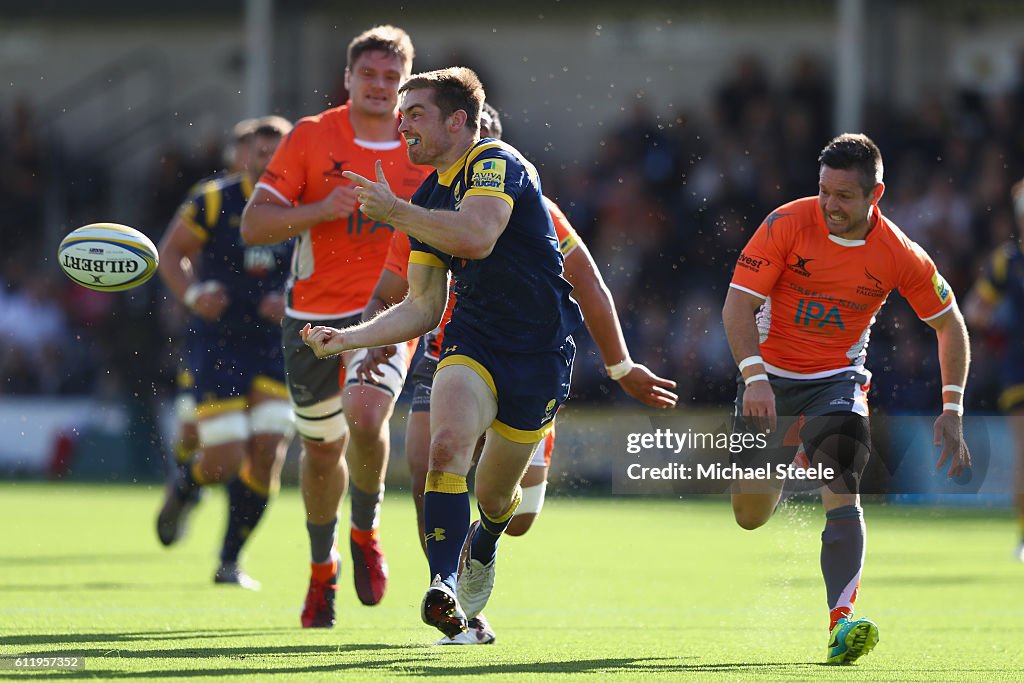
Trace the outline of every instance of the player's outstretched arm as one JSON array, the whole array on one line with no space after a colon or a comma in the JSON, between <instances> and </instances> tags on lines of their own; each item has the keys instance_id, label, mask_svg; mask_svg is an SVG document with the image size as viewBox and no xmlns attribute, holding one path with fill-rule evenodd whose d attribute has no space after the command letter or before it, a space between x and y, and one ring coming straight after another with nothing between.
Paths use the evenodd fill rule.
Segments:
<instances>
[{"instance_id":1,"label":"player's outstretched arm","mask_svg":"<svg viewBox=\"0 0 1024 683\"><path fill-rule=\"evenodd\" d=\"M949 461L948 476L955 477L971 466L970 452L964 439L962 422L963 398L969 366L969 338L965 323L958 306L954 303L949 311L927 322L936 331L942 382L943 411L934 423L934 445L943 447L935 468L940 469Z\"/></svg>"},{"instance_id":2,"label":"player's outstretched arm","mask_svg":"<svg viewBox=\"0 0 1024 683\"><path fill-rule=\"evenodd\" d=\"M399 199L389 188L381 163L378 159L376 166L376 182L349 171L342 174L354 183L358 200L362 205L362 212L373 219L387 223L417 239L455 257L469 259L482 259L488 256L507 225L512 209L511 205L503 199L487 196L470 196L463 200L458 211L430 210Z\"/></svg>"},{"instance_id":3,"label":"player's outstretched arm","mask_svg":"<svg viewBox=\"0 0 1024 683\"><path fill-rule=\"evenodd\" d=\"M407 294L409 289L408 281L403 277L385 267L381 272L373 293L362 314L362 319L366 321L371 319L382 311L401 302ZM397 345L392 344L384 346L372 348L365 354L356 370L357 377L364 381L374 381L375 377L384 377L380 367L397 353Z\"/></svg>"},{"instance_id":4,"label":"player's outstretched arm","mask_svg":"<svg viewBox=\"0 0 1024 683\"><path fill-rule=\"evenodd\" d=\"M307 324L300 332L302 339L314 352L318 358L329 357L349 350L382 346L404 342L419 336L435 328L439 323L444 312L448 291L447 270L418 264L410 264L408 273L409 281L409 294L401 303L382 312L370 320L351 327L340 329L324 326L313 327Z\"/></svg>"},{"instance_id":5,"label":"player's outstretched arm","mask_svg":"<svg viewBox=\"0 0 1024 683\"><path fill-rule=\"evenodd\" d=\"M632 362L615 308L614 300L585 244L580 240L577 245L565 258L564 269L565 278L574 286L573 296L582 308L585 323L599 350L609 375L616 381L629 396L649 406L659 408L670 408L676 405L678 396L670 390L676 388L676 382L658 376L643 365Z\"/></svg>"},{"instance_id":6,"label":"player's outstretched arm","mask_svg":"<svg viewBox=\"0 0 1024 683\"><path fill-rule=\"evenodd\" d=\"M759 337L754 314L763 303L763 299L731 286L728 291L722 314L724 327L729 345L746 383L746 388L743 394L742 415L750 419L757 428L773 431L777 428L777 417L774 394L767 376L767 368L760 359Z\"/></svg>"}]
</instances>

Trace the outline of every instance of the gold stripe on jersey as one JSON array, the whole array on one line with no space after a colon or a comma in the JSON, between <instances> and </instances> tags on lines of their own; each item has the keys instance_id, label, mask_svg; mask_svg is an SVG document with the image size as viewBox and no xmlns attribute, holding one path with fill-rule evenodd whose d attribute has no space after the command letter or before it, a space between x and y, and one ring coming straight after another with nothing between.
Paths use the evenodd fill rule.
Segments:
<instances>
[{"instance_id":1,"label":"gold stripe on jersey","mask_svg":"<svg viewBox=\"0 0 1024 683\"><path fill-rule=\"evenodd\" d=\"M408 263L438 268L447 269L448 267L439 257L432 253L420 251L411 251Z\"/></svg>"},{"instance_id":2,"label":"gold stripe on jersey","mask_svg":"<svg viewBox=\"0 0 1024 683\"><path fill-rule=\"evenodd\" d=\"M190 232L204 243L207 242L210 236L209 231L204 228L194 221L193 216L187 215L190 213L194 215L194 207L190 207L191 211L182 213L180 220Z\"/></svg>"},{"instance_id":3,"label":"gold stripe on jersey","mask_svg":"<svg viewBox=\"0 0 1024 683\"><path fill-rule=\"evenodd\" d=\"M530 444L542 441L555 425L553 420L539 429L535 430L523 430L512 427L496 420L490 425L496 432L508 440L515 443Z\"/></svg>"},{"instance_id":4,"label":"gold stripe on jersey","mask_svg":"<svg viewBox=\"0 0 1024 683\"><path fill-rule=\"evenodd\" d=\"M975 286L979 296L989 304L995 304L999 302L1001 298L999 291L986 279L980 279Z\"/></svg>"},{"instance_id":5,"label":"gold stripe on jersey","mask_svg":"<svg viewBox=\"0 0 1024 683\"><path fill-rule=\"evenodd\" d=\"M438 363L435 374L443 368L452 365L460 365L468 367L479 375L492 392L496 399L498 398L498 393L492 376L488 369L476 360L468 356L459 354L454 354L446 357Z\"/></svg>"},{"instance_id":6,"label":"gold stripe on jersey","mask_svg":"<svg viewBox=\"0 0 1024 683\"><path fill-rule=\"evenodd\" d=\"M514 208L514 202L512 198L503 192L499 191L479 188L474 187L465 193L464 199L473 196L484 196L500 198L507 202L509 206Z\"/></svg>"},{"instance_id":7,"label":"gold stripe on jersey","mask_svg":"<svg viewBox=\"0 0 1024 683\"><path fill-rule=\"evenodd\" d=\"M994 282L1005 283L1007 275L1009 256L1005 249L997 249L992 256L992 273Z\"/></svg>"},{"instance_id":8,"label":"gold stripe on jersey","mask_svg":"<svg viewBox=\"0 0 1024 683\"><path fill-rule=\"evenodd\" d=\"M467 172L465 179L468 187L468 170L472 164L473 160L483 152L492 149L501 149L513 156L526 168L531 179L535 181L539 179L539 174L533 164L526 159L514 148L501 141L492 141L470 149L469 154L464 167Z\"/></svg>"},{"instance_id":9,"label":"gold stripe on jersey","mask_svg":"<svg viewBox=\"0 0 1024 683\"><path fill-rule=\"evenodd\" d=\"M222 195L220 185L214 182L207 184L204 190L205 214L205 220L207 228L213 228L217 222L221 210L222 202Z\"/></svg>"}]
</instances>

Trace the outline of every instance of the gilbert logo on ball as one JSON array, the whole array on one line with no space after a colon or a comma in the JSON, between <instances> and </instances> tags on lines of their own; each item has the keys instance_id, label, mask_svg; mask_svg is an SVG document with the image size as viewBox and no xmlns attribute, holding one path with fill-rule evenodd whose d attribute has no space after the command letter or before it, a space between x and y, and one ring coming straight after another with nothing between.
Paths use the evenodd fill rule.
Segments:
<instances>
[{"instance_id":1,"label":"gilbert logo on ball","mask_svg":"<svg viewBox=\"0 0 1024 683\"><path fill-rule=\"evenodd\" d=\"M156 271L159 261L157 248L147 236L134 228L114 223L94 223L74 230L63 239L58 249L58 263L63 271L70 279L87 288L99 291L119 291L133 288L147 281Z\"/></svg>"}]
</instances>

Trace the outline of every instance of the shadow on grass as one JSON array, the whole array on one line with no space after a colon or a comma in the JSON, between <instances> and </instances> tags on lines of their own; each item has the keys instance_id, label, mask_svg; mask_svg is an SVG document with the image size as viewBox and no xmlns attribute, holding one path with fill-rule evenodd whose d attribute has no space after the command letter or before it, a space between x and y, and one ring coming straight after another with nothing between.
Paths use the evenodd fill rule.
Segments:
<instances>
[{"instance_id":1,"label":"shadow on grass","mask_svg":"<svg viewBox=\"0 0 1024 683\"><path fill-rule=\"evenodd\" d=\"M35 647L50 645L59 645L66 650L68 644L83 643L98 643L115 645L119 643L128 643L151 640L194 640L200 638L235 637L251 636L256 637L280 634L293 634L297 632L297 628L282 627L278 628L237 628L144 631L109 633L100 632L94 633L62 634L28 634L3 636L3 644L10 646ZM46 656L39 653L25 653L20 656ZM112 651L109 646L95 653ZM146 651L145 656L156 656L150 651ZM78 649L74 654L86 654Z\"/></svg>"},{"instance_id":2,"label":"shadow on grass","mask_svg":"<svg viewBox=\"0 0 1024 683\"><path fill-rule=\"evenodd\" d=\"M146 658L167 657L185 658L199 662L208 658L234 657L240 661L237 666L201 668L169 668L128 671L87 666L86 670L62 672L64 676L75 678L98 677L114 679L153 678L204 678L228 676L263 676L275 674L325 674L364 671L389 672L397 676L444 677L469 677L517 674L563 675L596 674L633 676L662 673L741 673L761 670L779 672L781 667L795 668L806 674L822 665L807 662L717 663L698 664L679 661L697 657L576 659L563 661L481 664L477 663L439 663L434 649L427 646L409 645L356 644L349 646L340 646L334 651L324 646L287 646L277 647L189 649L178 651L145 651L120 653L121 657L135 659L129 666L143 665ZM268 666L258 658L269 655L316 655L319 659L350 652L376 652L382 655L367 659L301 666L289 666L289 661L283 660L279 666ZM111 657L111 650L74 652L85 657ZM247 659L254 660L250 666L241 663ZM405 655L393 656L404 649Z\"/></svg>"}]
</instances>

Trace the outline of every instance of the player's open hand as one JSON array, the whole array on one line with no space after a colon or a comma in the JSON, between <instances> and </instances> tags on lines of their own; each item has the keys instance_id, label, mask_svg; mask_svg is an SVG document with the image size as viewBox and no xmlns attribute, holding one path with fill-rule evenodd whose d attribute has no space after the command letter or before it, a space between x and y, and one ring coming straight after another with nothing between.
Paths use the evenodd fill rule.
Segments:
<instances>
[{"instance_id":1,"label":"player's open hand","mask_svg":"<svg viewBox=\"0 0 1024 683\"><path fill-rule=\"evenodd\" d=\"M322 223L346 218L354 212L358 202L355 188L348 186L338 186L333 188L327 196L319 202L319 218Z\"/></svg>"},{"instance_id":2,"label":"player's open hand","mask_svg":"<svg viewBox=\"0 0 1024 683\"><path fill-rule=\"evenodd\" d=\"M357 200L361 203L361 210L363 214L375 220L387 223L391 218L399 200L392 191L383 172L382 162L378 159L375 164L376 182L350 171L346 171L342 174L354 183Z\"/></svg>"},{"instance_id":3,"label":"player's open hand","mask_svg":"<svg viewBox=\"0 0 1024 683\"><path fill-rule=\"evenodd\" d=\"M964 470L971 467L971 457L963 435L962 416L950 411L945 411L934 421L934 445L943 447L935 469L941 469L948 460L949 462L948 477L952 478L960 476Z\"/></svg>"},{"instance_id":4,"label":"player's open hand","mask_svg":"<svg viewBox=\"0 0 1024 683\"><path fill-rule=\"evenodd\" d=\"M299 332L300 336L305 344L311 349L318 358L325 358L337 355L346 350L343 331L338 329L326 326L320 326L312 327L309 322Z\"/></svg>"},{"instance_id":5,"label":"player's open hand","mask_svg":"<svg viewBox=\"0 0 1024 683\"><path fill-rule=\"evenodd\" d=\"M677 404L678 396L670 390L676 388L676 382L656 375L645 366L641 364L635 364L629 373L619 379L618 382L624 391L633 398L649 406L657 408L671 408Z\"/></svg>"},{"instance_id":6,"label":"player's open hand","mask_svg":"<svg viewBox=\"0 0 1024 683\"><path fill-rule=\"evenodd\" d=\"M777 430L777 417L774 394L770 382L761 380L753 382L746 387L743 393L742 415L746 418L748 423L759 429L770 432Z\"/></svg>"},{"instance_id":7,"label":"player's open hand","mask_svg":"<svg viewBox=\"0 0 1024 683\"><path fill-rule=\"evenodd\" d=\"M357 376L360 382L369 381L373 382L385 376L381 366L387 363L387 361L397 353L397 345L387 345L389 346L370 348L367 352L356 369Z\"/></svg>"}]
</instances>

